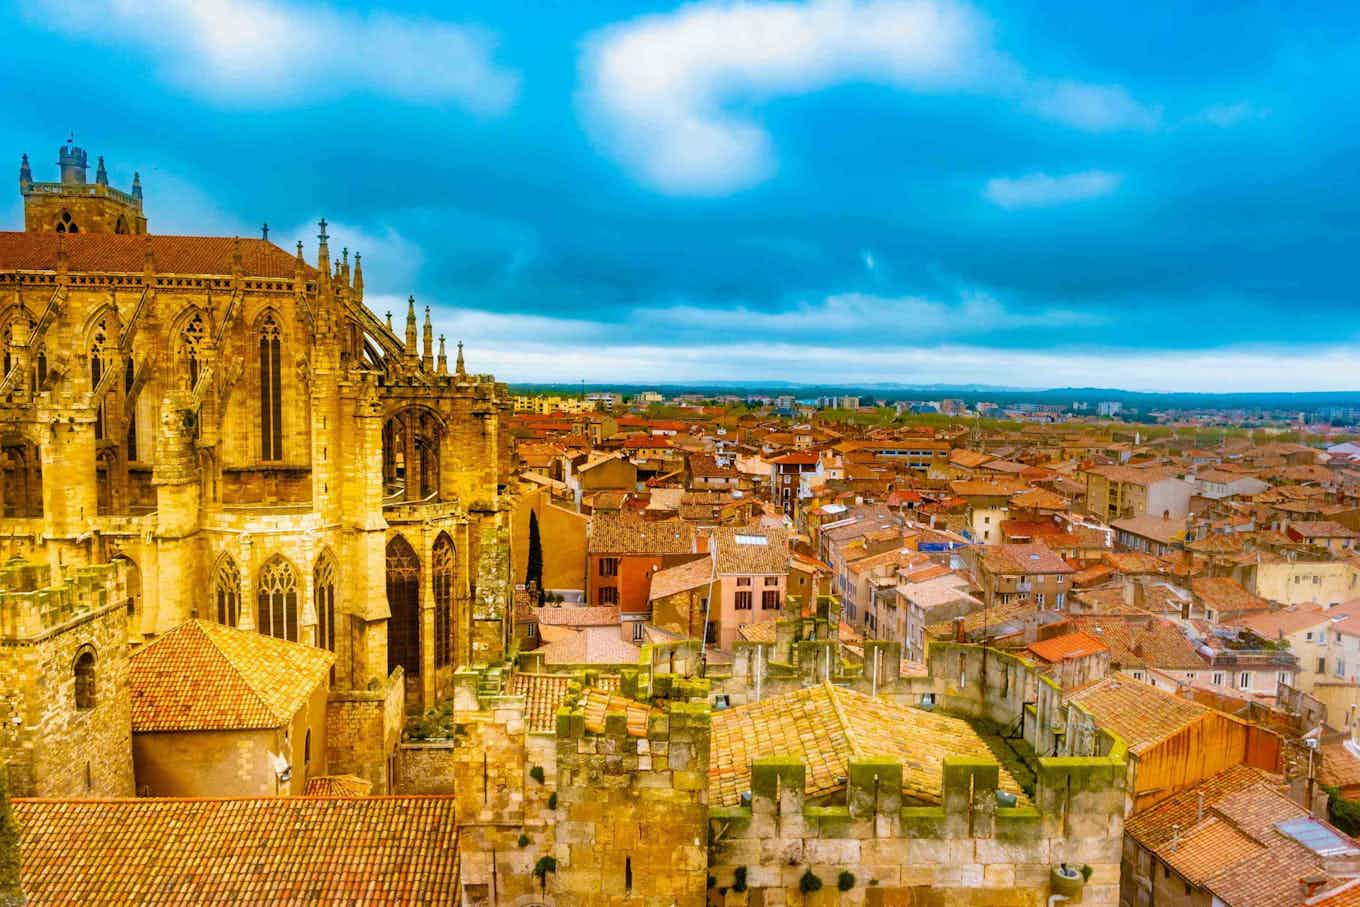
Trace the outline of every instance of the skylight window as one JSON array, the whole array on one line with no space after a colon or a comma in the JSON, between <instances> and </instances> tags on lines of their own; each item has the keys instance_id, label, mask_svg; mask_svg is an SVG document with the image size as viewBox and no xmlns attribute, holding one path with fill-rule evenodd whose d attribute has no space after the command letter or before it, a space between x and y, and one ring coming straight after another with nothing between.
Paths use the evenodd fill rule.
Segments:
<instances>
[{"instance_id":1,"label":"skylight window","mask_svg":"<svg viewBox=\"0 0 1360 907\"><path fill-rule=\"evenodd\" d=\"M1277 824L1276 829L1322 857L1360 854L1360 849L1349 843L1335 832L1315 819L1309 818L1296 818Z\"/></svg>"},{"instance_id":2,"label":"skylight window","mask_svg":"<svg viewBox=\"0 0 1360 907\"><path fill-rule=\"evenodd\" d=\"M738 534L734 536L734 541L736 545L757 546L767 546L768 542L767 538L763 536Z\"/></svg>"}]
</instances>

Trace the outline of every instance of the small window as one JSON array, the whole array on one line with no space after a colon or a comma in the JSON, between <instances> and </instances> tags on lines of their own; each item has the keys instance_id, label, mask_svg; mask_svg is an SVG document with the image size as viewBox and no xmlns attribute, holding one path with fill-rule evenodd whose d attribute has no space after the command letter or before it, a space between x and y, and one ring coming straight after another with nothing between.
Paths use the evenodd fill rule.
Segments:
<instances>
[{"instance_id":1,"label":"small window","mask_svg":"<svg viewBox=\"0 0 1360 907\"><path fill-rule=\"evenodd\" d=\"M1217 686L1222 686L1224 682L1224 674L1221 672L1214 672L1212 675L1212 685Z\"/></svg>"},{"instance_id":2,"label":"small window","mask_svg":"<svg viewBox=\"0 0 1360 907\"><path fill-rule=\"evenodd\" d=\"M632 638L635 642L644 640L644 623L641 621L634 621L632 625Z\"/></svg>"},{"instance_id":3,"label":"small window","mask_svg":"<svg viewBox=\"0 0 1360 907\"><path fill-rule=\"evenodd\" d=\"M599 564L599 572L601 576L606 576L610 577L617 576L619 572L619 558L613 557L605 557L600 559Z\"/></svg>"},{"instance_id":4,"label":"small window","mask_svg":"<svg viewBox=\"0 0 1360 907\"><path fill-rule=\"evenodd\" d=\"M311 758L311 746L312 738L311 731L309 728L306 732L304 740L304 767L310 766Z\"/></svg>"},{"instance_id":5,"label":"small window","mask_svg":"<svg viewBox=\"0 0 1360 907\"><path fill-rule=\"evenodd\" d=\"M601 605L617 605L619 600L617 587L610 586L598 589L597 599L597 603Z\"/></svg>"},{"instance_id":6,"label":"small window","mask_svg":"<svg viewBox=\"0 0 1360 907\"><path fill-rule=\"evenodd\" d=\"M764 578L764 584L766 587L777 586L778 584L778 576L768 576Z\"/></svg>"},{"instance_id":7,"label":"small window","mask_svg":"<svg viewBox=\"0 0 1360 907\"><path fill-rule=\"evenodd\" d=\"M1242 689L1249 689L1251 685L1251 677L1250 672L1241 672L1239 678L1239 687Z\"/></svg>"},{"instance_id":8,"label":"small window","mask_svg":"<svg viewBox=\"0 0 1360 907\"><path fill-rule=\"evenodd\" d=\"M738 577L735 584L739 587L748 587L752 585L752 579L749 577Z\"/></svg>"},{"instance_id":9,"label":"small window","mask_svg":"<svg viewBox=\"0 0 1360 907\"><path fill-rule=\"evenodd\" d=\"M94 708L96 691L95 684L95 656L93 651L86 649L77 656L74 665L74 688L75 706L77 710L88 710Z\"/></svg>"},{"instance_id":10,"label":"small window","mask_svg":"<svg viewBox=\"0 0 1360 907\"><path fill-rule=\"evenodd\" d=\"M753 594L749 591L738 591L735 595L735 610L752 610L753 602Z\"/></svg>"},{"instance_id":11,"label":"small window","mask_svg":"<svg viewBox=\"0 0 1360 907\"><path fill-rule=\"evenodd\" d=\"M781 604L781 598L779 592L777 591L764 591L762 595L762 610L776 610L780 608Z\"/></svg>"}]
</instances>

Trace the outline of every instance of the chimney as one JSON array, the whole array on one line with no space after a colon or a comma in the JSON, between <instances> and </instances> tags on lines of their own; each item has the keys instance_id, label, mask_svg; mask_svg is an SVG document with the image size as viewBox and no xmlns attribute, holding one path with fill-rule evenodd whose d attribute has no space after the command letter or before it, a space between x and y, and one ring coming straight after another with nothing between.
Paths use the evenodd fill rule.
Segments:
<instances>
[{"instance_id":1,"label":"chimney","mask_svg":"<svg viewBox=\"0 0 1360 907\"><path fill-rule=\"evenodd\" d=\"M965 642L964 618L961 616L954 617L954 642Z\"/></svg>"},{"instance_id":2,"label":"chimney","mask_svg":"<svg viewBox=\"0 0 1360 907\"><path fill-rule=\"evenodd\" d=\"M1175 852L1178 848L1179 842L1180 828L1179 824L1173 824L1172 829L1172 837L1170 847L1170 851Z\"/></svg>"}]
</instances>

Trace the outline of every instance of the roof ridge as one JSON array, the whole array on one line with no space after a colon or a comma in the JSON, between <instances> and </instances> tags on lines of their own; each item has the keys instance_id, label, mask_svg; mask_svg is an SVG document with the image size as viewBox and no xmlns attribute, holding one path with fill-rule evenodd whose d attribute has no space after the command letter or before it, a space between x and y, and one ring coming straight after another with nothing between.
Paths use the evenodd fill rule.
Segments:
<instances>
[{"instance_id":1,"label":"roof ridge","mask_svg":"<svg viewBox=\"0 0 1360 907\"><path fill-rule=\"evenodd\" d=\"M244 685L254 696L266 713L282 724L292 720L292 715L280 715L251 676L221 644L215 633L204 632L202 626L207 622L200 618L193 621L206 638ZM275 637L254 633L259 639L275 639ZM213 626L236 630L223 624Z\"/></svg>"},{"instance_id":2,"label":"roof ridge","mask_svg":"<svg viewBox=\"0 0 1360 907\"><path fill-rule=\"evenodd\" d=\"M839 688L824 679L823 685L826 690L835 716L847 741L851 754L855 756L864 756L861 744L845 714L838 697Z\"/></svg>"}]
</instances>

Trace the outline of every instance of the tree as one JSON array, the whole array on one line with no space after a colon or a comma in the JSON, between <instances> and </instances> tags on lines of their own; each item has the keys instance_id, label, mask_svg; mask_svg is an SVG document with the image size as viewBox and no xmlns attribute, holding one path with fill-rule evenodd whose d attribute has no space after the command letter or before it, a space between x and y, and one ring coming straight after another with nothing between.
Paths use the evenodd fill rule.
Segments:
<instances>
[{"instance_id":1,"label":"tree","mask_svg":"<svg viewBox=\"0 0 1360 907\"><path fill-rule=\"evenodd\" d=\"M9 802L7 781L8 769L6 763L0 762L0 905L23 904L24 898L20 876L20 861L18 828Z\"/></svg>"},{"instance_id":2,"label":"tree","mask_svg":"<svg viewBox=\"0 0 1360 907\"><path fill-rule=\"evenodd\" d=\"M538 599L537 603L541 603L543 592L543 555L538 520L535 512L531 510L529 523L528 560L525 581L526 586L531 586L538 590Z\"/></svg>"}]
</instances>

